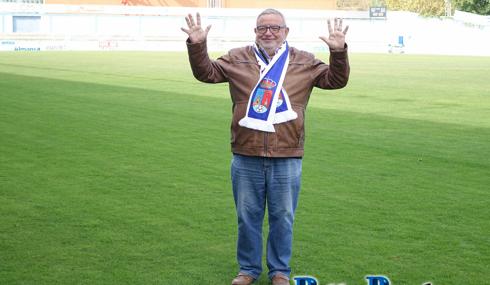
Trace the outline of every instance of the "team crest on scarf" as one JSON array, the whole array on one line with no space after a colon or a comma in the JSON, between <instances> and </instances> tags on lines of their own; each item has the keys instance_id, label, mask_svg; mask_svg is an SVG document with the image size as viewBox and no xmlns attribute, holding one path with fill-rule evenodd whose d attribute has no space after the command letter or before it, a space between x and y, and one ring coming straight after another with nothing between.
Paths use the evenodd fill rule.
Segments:
<instances>
[{"instance_id":1,"label":"team crest on scarf","mask_svg":"<svg viewBox=\"0 0 490 285\"><path fill-rule=\"evenodd\" d=\"M260 114L260 113L264 113L268 111L269 110L272 103L273 92L273 88L278 85L277 84L276 82L269 78L264 78L259 85L259 87L256 92L253 99L253 107L254 111Z\"/></svg>"},{"instance_id":2,"label":"team crest on scarf","mask_svg":"<svg viewBox=\"0 0 490 285\"><path fill-rule=\"evenodd\" d=\"M246 116L239 121L239 125L245 127L268 132L275 132L273 124L276 124L296 119L297 115L292 109L286 92L282 86L288 65L289 61L289 48L287 42L284 43L269 63L267 59L263 57L256 45L253 46L257 60L261 68L259 80L249 97L248 108Z\"/></svg>"}]
</instances>

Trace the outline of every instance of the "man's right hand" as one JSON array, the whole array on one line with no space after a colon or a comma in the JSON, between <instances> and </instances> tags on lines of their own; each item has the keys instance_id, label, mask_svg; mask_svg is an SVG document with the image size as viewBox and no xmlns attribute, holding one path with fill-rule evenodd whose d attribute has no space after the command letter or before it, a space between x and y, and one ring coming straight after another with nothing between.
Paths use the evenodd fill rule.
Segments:
<instances>
[{"instance_id":1,"label":"man's right hand","mask_svg":"<svg viewBox=\"0 0 490 285\"><path fill-rule=\"evenodd\" d=\"M208 33L211 28L211 25L207 26L208 27L204 30L202 29L201 24L201 18L199 13L196 13L196 23L194 20L193 16L190 14L185 18L187 23L188 29L182 28L180 29L190 36L189 37L189 41L192 43L204 42L206 40L207 36Z\"/></svg>"}]
</instances>

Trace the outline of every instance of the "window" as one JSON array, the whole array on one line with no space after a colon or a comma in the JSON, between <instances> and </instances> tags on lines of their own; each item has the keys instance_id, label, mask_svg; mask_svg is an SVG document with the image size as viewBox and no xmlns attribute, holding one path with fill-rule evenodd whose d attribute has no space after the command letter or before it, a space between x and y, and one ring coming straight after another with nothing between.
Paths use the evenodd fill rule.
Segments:
<instances>
[{"instance_id":1,"label":"window","mask_svg":"<svg viewBox=\"0 0 490 285\"><path fill-rule=\"evenodd\" d=\"M16 33L36 33L40 32L40 25L41 17L39 16L13 16L13 32Z\"/></svg>"},{"instance_id":2,"label":"window","mask_svg":"<svg viewBox=\"0 0 490 285\"><path fill-rule=\"evenodd\" d=\"M222 6L222 1L220 0L208 0L208 8L221 8Z\"/></svg>"}]
</instances>

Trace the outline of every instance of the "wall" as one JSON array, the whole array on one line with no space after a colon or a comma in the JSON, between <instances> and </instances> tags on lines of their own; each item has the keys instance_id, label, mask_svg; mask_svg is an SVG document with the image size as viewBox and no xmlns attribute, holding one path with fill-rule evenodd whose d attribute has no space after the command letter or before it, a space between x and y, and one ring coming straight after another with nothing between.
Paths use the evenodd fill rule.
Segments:
<instances>
[{"instance_id":1,"label":"wall","mask_svg":"<svg viewBox=\"0 0 490 285\"><path fill-rule=\"evenodd\" d=\"M336 9L336 0L312 0L294 1L290 0L286 1L282 0L260 0L256 1L244 0L220 0L221 7L226 8L282 8L317 9ZM208 7L208 0L45 0L46 4L84 5L90 4L103 5L116 5L143 6L181 7Z\"/></svg>"},{"instance_id":2,"label":"wall","mask_svg":"<svg viewBox=\"0 0 490 285\"><path fill-rule=\"evenodd\" d=\"M207 7L207 0L44 0L45 4L54 4L77 5L91 5L89 4L98 5L117 5L140 6L148 6L183 7Z\"/></svg>"},{"instance_id":3,"label":"wall","mask_svg":"<svg viewBox=\"0 0 490 285\"><path fill-rule=\"evenodd\" d=\"M229 8L267 8L290 9L294 8L299 9L308 9L327 10L331 9L332 10L336 8L336 0L325 0L321 1L315 0L291 1L277 0L264 0L260 1L240 0L224 0L224 7Z\"/></svg>"},{"instance_id":4,"label":"wall","mask_svg":"<svg viewBox=\"0 0 490 285\"><path fill-rule=\"evenodd\" d=\"M185 50L186 35L179 29L186 26L184 18L188 13L201 12L203 25L212 24L208 39L209 51L225 51L231 48L249 44L254 40L253 29L257 15L263 9L223 9L160 7L88 6L45 5L11 6L0 5L0 50L156 50L160 51ZM413 54L432 54L477 55L490 56L490 22L484 17L482 21L477 23L468 23L467 17L448 19L434 19L420 17L416 14L407 12L388 12L386 19L370 19L367 11L351 11L282 9L290 29L288 39L291 45L313 52L326 52L328 47L317 37L327 34L326 18L342 17L350 27L347 38L351 52L385 53L390 52ZM37 32L13 33L13 17L39 15L39 28ZM404 47L397 46L399 36L404 38Z\"/></svg>"}]
</instances>

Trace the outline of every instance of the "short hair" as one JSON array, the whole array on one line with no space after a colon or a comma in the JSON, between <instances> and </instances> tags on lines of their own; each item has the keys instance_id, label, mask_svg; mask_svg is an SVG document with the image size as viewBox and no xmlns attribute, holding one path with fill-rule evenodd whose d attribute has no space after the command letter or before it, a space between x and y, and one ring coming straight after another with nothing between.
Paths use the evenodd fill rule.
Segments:
<instances>
[{"instance_id":1,"label":"short hair","mask_svg":"<svg viewBox=\"0 0 490 285\"><path fill-rule=\"evenodd\" d=\"M271 15L269 14L278 15L282 18L284 25L286 25L286 23L284 15L279 11L275 9L269 8L261 12L257 17L257 22L259 18L265 15Z\"/></svg>"}]
</instances>

